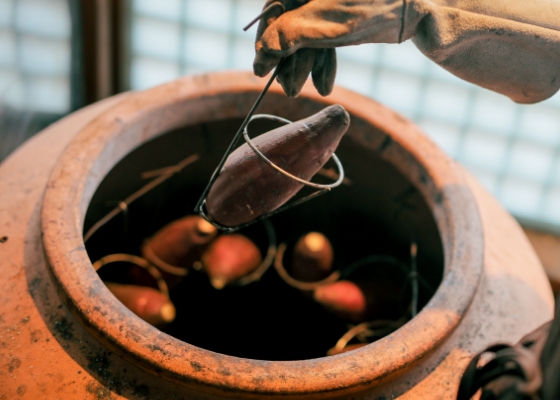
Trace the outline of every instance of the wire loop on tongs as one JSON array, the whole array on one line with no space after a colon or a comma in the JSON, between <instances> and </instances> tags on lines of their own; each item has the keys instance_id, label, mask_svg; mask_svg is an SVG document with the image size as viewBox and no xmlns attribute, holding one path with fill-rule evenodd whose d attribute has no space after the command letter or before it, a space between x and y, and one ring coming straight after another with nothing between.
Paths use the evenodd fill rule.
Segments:
<instances>
[{"instance_id":1,"label":"wire loop on tongs","mask_svg":"<svg viewBox=\"0 0 560 400\"><path fill-rule=\"evenodd\" d=\"M331 184L326 185L318 184L304 180L293 175L279 167L268 159L253 143L249 137L248 132L248 124L255 119L268 119L287 124L293 123L292 121L276 116L268 114L263 114L253 115L256 109L272 83L276 77L285 59L282 59L279 63L274 72L262 91L238 130L207 185L195 207L195 212L217 228L227 233L231 233L239 230L256 222L261 221L271 216L319 196L340 185L344 180L344 169L338 157L333 153L331 157L335 163L339 172L338 180ZM220 174L227 159L234 149L241 135L242 135L247 143L259 158L282 174L306 186L318 189L317 191L297 200L293 201L265 214L253 220L235 227L225 227L213 220L205 211L206 197L212 186Z\"/></svg>"},{"instance_id":2,"label":"wire loop on tongs","mask_svg":"<svg viewBox=\"0 0 560 400\"><path fill-rule=\"evenodd\" d=\"M249 29L264 16L271 10L277 7L281 8L283 14L286 10L285 5L278 1L271 4L262 10L262 12L258 15L242 29L246 31Z\"/></svg>"},{"instance_id":3,"label":"wire loop on tongs","mask_svg":"<svg viewBox=\"0 0 560 400\"><path fill-rule=\"evenodd\" d=\"M253 151L267 164L282 174L306 186L322 190L328 191L340 185L344 179L344 170L341 163L336 154L332 153L332 159L336 164L339 171L339 176L336 182L326 185L318 184L301 179L279 167L268 159L252 142L248 135L248 124L243 131L244 138ZM277 116L267 114L259 114L251 117L249 123L256 119L268 119L289 124L293 122Z\"/></svg>"}]
</instances>

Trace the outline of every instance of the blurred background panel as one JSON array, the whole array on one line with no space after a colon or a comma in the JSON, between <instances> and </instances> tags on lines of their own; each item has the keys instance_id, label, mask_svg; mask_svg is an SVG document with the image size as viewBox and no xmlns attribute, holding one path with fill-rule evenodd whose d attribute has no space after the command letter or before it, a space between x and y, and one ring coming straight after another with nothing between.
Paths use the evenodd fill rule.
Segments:
<instances>
[{"instance_id":1,"label":"blurred background panel","mask_svg":"<svg viewBox=\"0 0 560 400\"><path fill-rule=\"evenodd\" d=\"M70 111L71 105L71 22L68 3L64 0L0 0L0 160L6 156L26 138Z\"/></svg>"},{"instance_id":2,"label":"blurred background panel","mask_svg":"<svg viewBox=\"0 0 560 400\"><path fill-rule=\"evenodd\" d=\"M0 160L26 138L58 118L85 105L124 90L141 90L187 75L227 69L252 70L254 29L243 33L242 27L260 12L264 0L95 0L84 2L73 0L0 0ZM517 105L507 98L462 81L425 58L410 41L399 45L364 45L337 49L339 61L337 84L378 100L416 122L451 156L467 167L525 226L560 234L560 94L537 105Z\"/></svg>"}]
</instances>

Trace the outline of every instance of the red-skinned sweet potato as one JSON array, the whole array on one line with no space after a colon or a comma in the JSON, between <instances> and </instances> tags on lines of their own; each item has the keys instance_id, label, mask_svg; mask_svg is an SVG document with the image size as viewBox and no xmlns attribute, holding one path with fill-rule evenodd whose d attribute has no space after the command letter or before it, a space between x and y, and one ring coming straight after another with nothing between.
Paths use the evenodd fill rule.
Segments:
<instances>
[{"instance_id":1,"label":"red-skinned sweet potato","mask_svg":"<svg viewBox=\"0 0 560 400\"><path fill-rule=\"evenodd\" d=\"M174 221L160 229L155 235L145 242L141 252L143 256L157 266L161 264L160 260L169 265L180 268L190 269L196 261L200 260L202 254L208 247L210 243L217 235L217 229L206 221L201 217L196 215L192 215Z\"/></svg>"},{"instance_id":2,"label":"red-skinned sweet potato","mask_svg":"<svg viewBox=\"0 0 560 400\"><path fill-rule=\"evenodd\" d=\"M346 319L356 322L362 322L380 318L395 319L401 316L402 312L400 305L400 295L407 297L402 291L402 282L388 279L374 281L368 280L355 282L343 280L317 288L314 293L314 299L334 314Z\"/></svg>"},{"instance_id":3,"label":"red-skinned sweet potato","mask_svg":"<svg viewBox=\"0 0 560 400\"><path fill-rule=\"evenodd\" d=\"M360 321L364 320L367 314L368 303L365 292L359 286L352 282L348 281L339 281L334 283L322 286L316 289L314 293L314 299L328 310L341 317L355 321Z\"/></svg>"},{"instance_id":4,"label":"red-skinned sweet potato","mask_svg":"<svg viewBox=\"0 0 560 400\"><path fill-rule=\"evenodd\" d=\"M109 282L105 282L106 286L113 294L120 301L131 311L147 322L155 326L160 327L165 325L171 322L175 319L176 311L174 306L167 296L152 288L133 285L127 285Z\"/></svg>"},{"instance_id":5,"label":"red-skinned sweet potato","mask_svg":"<svg viewBox=\"0 0 560 400\"><path fill-rule=\"evenodd\" d=\"M233 227L250 221L283 205L301 189L303 185L275 170L258 157L250 147L245 143L233 152L228 158L220 174L206 197L206 205L210 218L224 226ZM348 114L341 105L332 105L307 118L273 130L254 138L253 142L268 159L281 168L294 175L305 180L310 180L330 158L349 125L350 119Z\"/></svg>"},{"instance_id":6,"label":"red-skinned sweet potato","mask_svg":"<svg viewBox=\"0 0 560 400\"><path fill-rule=\"evenodd\" d=\"M333 249L328 239L323 234L316 232L310 232L299 239L294 248L290 270L290 275L295 279L305 282L317 282L327 277L332 273L333 255Z\"/></svg>"},{"instance_id":7,"label":"red-skinned sweet potato","mask_svg":"<svg viewBox=\"0 0 560 400\"><path fill-rule=\"evenodd\" d=\"M244 236L239 234L230 234L218 237L210 246L206 252L202 255L202 264L209 277L211 284L217 289L221 289L227 285L232 283L254 271L260 265L262 261L261 253L255 244L250 240Z\"/></svg>"}]
</instances>

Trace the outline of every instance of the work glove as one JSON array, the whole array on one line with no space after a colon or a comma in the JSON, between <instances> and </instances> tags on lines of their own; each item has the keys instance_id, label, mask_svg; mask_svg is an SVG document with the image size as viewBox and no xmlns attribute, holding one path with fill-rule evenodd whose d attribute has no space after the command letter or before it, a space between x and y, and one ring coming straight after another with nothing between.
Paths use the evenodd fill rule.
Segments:
<instances>
[{"instance_id":1,"label":"work glove","mask_svg":"<svg viewBox=\"0 0 560 400\"><path fill-rule=\"evenodd\" d=\"M274 68L283 57L287 57L279 73L278 79L287 95L296 97L311 71L315 86L322 95L328 95L332 89L336 72L334 47L371 43L400 43L410 38L425 55L450 72L467 81L503 94L520 103L533 103L550 97L560 89L560 0L308 0L267 0L265 7L279 1L284 7L274 7L262 18L257 32L254 71L257 76L264 76Z\"/></svg>"}]
</instances>

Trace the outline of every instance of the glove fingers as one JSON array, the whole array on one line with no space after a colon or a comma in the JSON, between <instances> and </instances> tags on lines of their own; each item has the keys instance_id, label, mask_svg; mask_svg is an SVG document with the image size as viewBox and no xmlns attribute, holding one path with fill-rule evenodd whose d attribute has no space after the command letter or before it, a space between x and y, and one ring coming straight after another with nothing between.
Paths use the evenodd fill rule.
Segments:
<instances>
[{"instance_id":1,"label":"glove fingers","mask_svg":"<svg viewBox=\"0 0 560 400\"><path fill-rule=\"evenodd\" d=\"M260 19L257 30L255 46L256 55L253 64L253 68L255 75L262 77L266 76L279 62L283 58L279 55L263 51L263 44L260 39L262 35L269 26L272 23L289 7L292 0L267 0L263 8L263 11L265 9L274 3L279 3L284 5L284 8L280 7L274 7L270 10Z\"/></svg>"},{"instance_id":2,"label":"glove fingers","mask_svg":"<svg viewBox=\"0 0 560 400\"><path fill-rule=\"evenodd\" d=\"M325 49L316 49L314 62L312 70L312 79L315 87L321 96L327 96L332 92L336 75L337 65L336 51L335 48L327 48Z\"/></svg>"},{"instance_id":3,"label":"glove fingers","mask_svg":"<svg viewBox=\"0 0 560 400\"><path fill-rule=\"evenodd\" d=\"M292 97L297 97L306 81L313 67L315 60L315 55L316 51L313 49L301 49L296 52L287 58L279 72L277 79L287 96Z\"/></svg>"},{"instance_id":4,"label":"glove fingers","mask_svg":"<svg viewBox=\"0 0 560 400\"><path fill-rule=\"evenodd\" d=\"M267 0L263 7L263 11L274 3L280 3L284 5L284 8L280 7L274 7L270 10L264 15L263 15L258 24L256 36L257 40L261 37L264 32L272 22L274 22L287 8L289 0Z\"/></svg>"},{"instance_id":5,"label":"glove fingers","mask_svg":"<svg viewBox=\"0 0 560 400\"><path fill-rule=\"evenodd\" d=\"M362 22L367 19L367 9L372 7L371 0L355 0L354 3L365 3L361 5L344 6L344 1L309 1L297 8L286 11L272 20L268 20L266 28L258 33L257 38L263 51L274 53L284 56L288 56L300 48L321 48L338 46L348 44L355 39L356 33L352 32L353 28L359 28L360 33L364 29L364 34L368 32L369 25L356 27L355 24L366 25Z\"/></svg>"},{"instance_id":6,"label":"glove fingers","mask_svg":"<svg viewBox=\"0 0 560 400\"><path fill-rule=\"evenodd\" d=\"M273 68L277 66L280 61L282 57L277 55L272 54L257 50L255 58L253 64L253 68L254 74L260 77L266 76Z\"/></svg>"}]
</instances>

